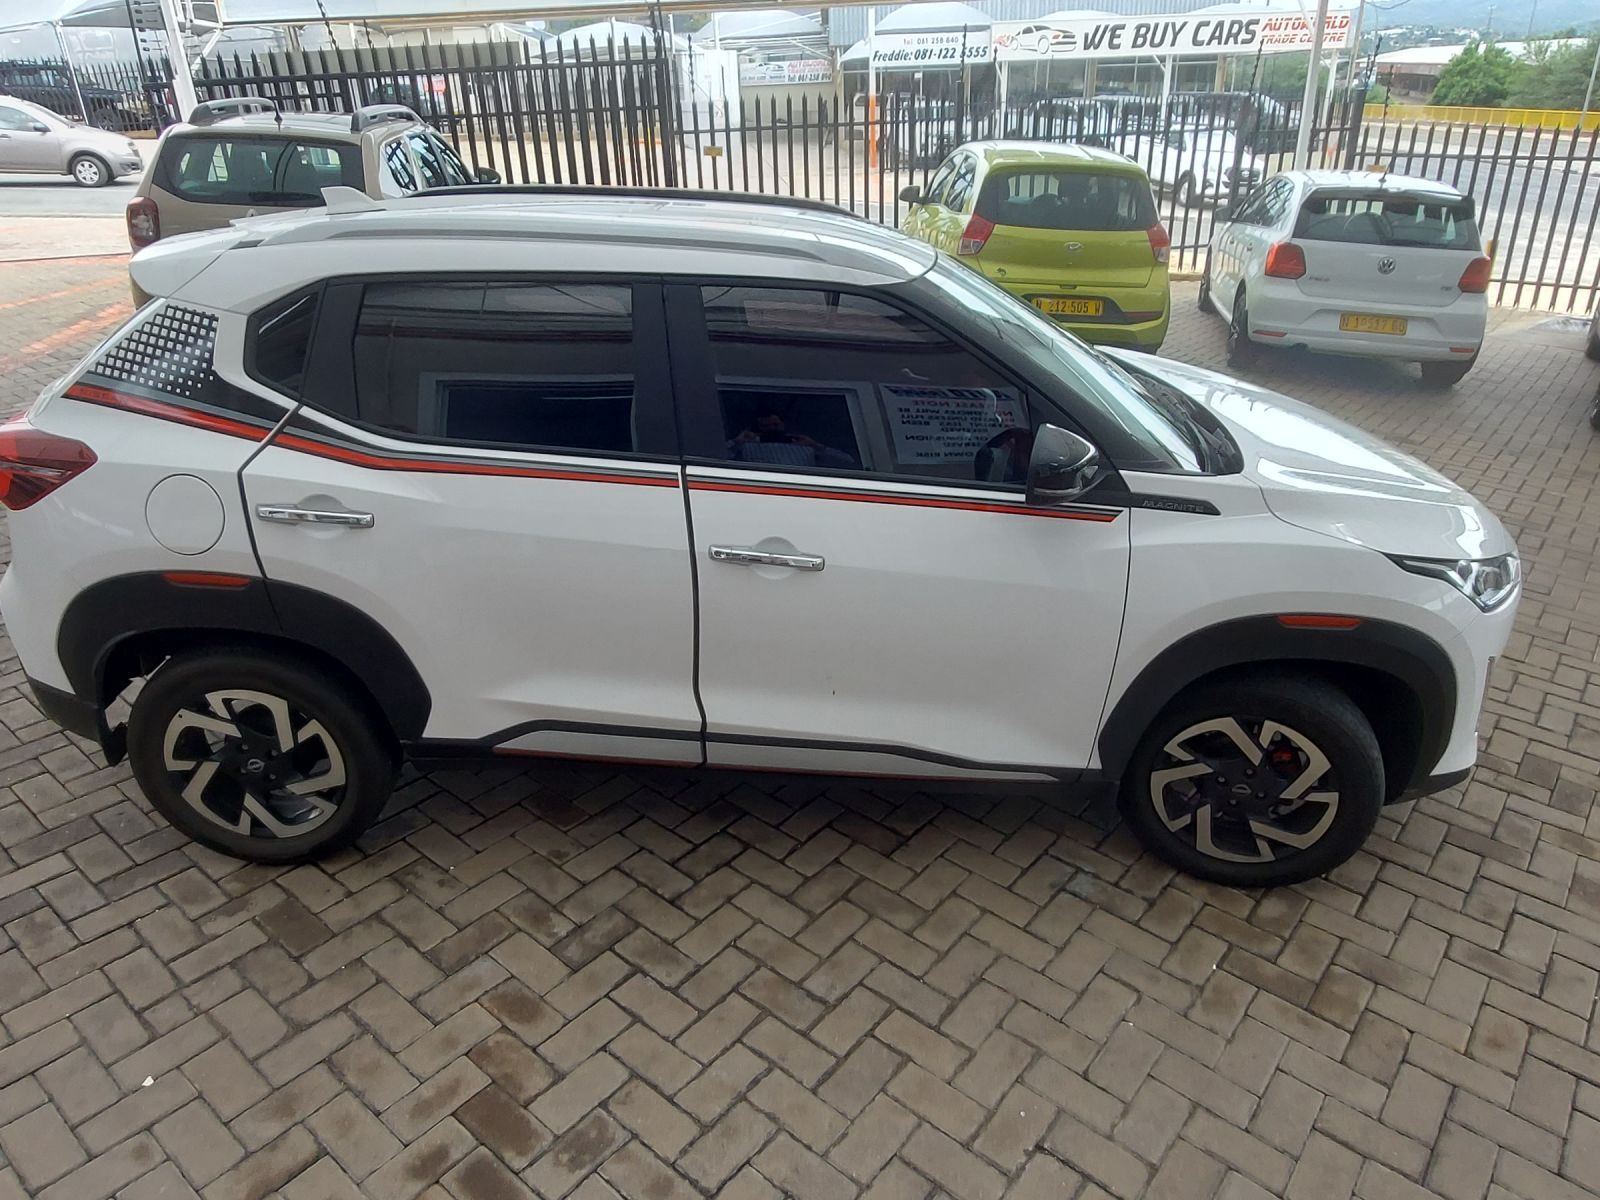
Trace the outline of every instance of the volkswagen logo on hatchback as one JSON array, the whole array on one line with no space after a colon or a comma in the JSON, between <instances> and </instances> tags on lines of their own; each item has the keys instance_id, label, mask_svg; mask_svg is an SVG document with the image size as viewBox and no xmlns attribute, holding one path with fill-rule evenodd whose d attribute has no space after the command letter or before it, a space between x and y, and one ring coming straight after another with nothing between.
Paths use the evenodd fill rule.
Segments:
<instances>
[{"instance_id":1,"label":"volkswagen logo on hatchback","mask_svg":"<svg viewBox=\"0 0 1600 1200\"><path fill-rule=\"evenodd\" d=\"M1391 257L1385 257L1380 259L1377 265L1378 273L1387 275L1390 274L1396 269L1396 261Z\"/></svg>"}]
</instances>

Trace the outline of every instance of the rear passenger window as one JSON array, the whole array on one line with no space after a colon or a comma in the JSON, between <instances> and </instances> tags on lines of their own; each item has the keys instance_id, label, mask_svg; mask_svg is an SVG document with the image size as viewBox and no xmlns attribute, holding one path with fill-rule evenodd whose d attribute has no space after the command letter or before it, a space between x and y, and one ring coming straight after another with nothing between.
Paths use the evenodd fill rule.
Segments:
<instances>
[{"instance_id":1,"label":"rear passenger window","mask_svg":"<svg viewBox=\"0 0 1600 1200\"><path fill-rule=\"evenodd\" d=\"M332 186L363 187L359 146L225 135L192 135L171 140L162 154L160 183L164 189L192 202L249 206L278 205L302 207L322 204L321 189Z\"/></svg>"},{"instance_id":2,"label":"rear passenger window","mask_svg":"<svg viewBox=\"0 0 1600 1200\"><path fill-rule=\"evenodd\" d=\"M395 138L384 145L382 152L384 173L379 184L384 196L398 196L411 194L417 190L417 182L406 147L405 138Z\"/></svg>"},{"instance_id":3,"label":"rear passenger window","mask_svg":"<svg viewBox=\"0 0 1600 1200\"><path fill-rule=\"evenodd\" d=\"M391 433L451 441L612 454L637 450L634 422L635 370L631 287L621 285L421 282L367 284L362 296L353 343L356 420Z\"/></svg>"},{"instance_id":4,"label":"rear passenger window","mask_svg":"<svg viewBox=\"0 0 1600 1200\"><path fill-rule=\"evenodd\" d=\"M437 139L421 133L412 133L408 140L421 173L424 186L428 188L467 185L473 182L459 158L451 148Z\"/></svg>"},{"instance_id":5,"label":"rear passenger window","mask_svg":"<svg viewBox=\"0 0 1600 1200\"><path fill-rule=\"evenodd\" d=\"M1024 480L1034 424L1025 394L939 330L903 310L871 298L836 291L708 285L702 291L729 461L779 468L852 470L962 482L1018 483Z\"/></svg>"}]
</instances>

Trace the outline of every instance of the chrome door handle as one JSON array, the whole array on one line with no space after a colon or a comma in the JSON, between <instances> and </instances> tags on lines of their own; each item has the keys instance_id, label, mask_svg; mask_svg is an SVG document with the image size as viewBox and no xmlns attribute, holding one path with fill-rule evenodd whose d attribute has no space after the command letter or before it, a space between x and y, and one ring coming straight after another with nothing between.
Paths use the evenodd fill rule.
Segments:
<instances>
[{"instance_id":1,"label":"chrome door handle","mask_svg":"<svg viewBox=\"0 0 1600 1200\"><path fill-rule=\"evenodd\" d=\"M263 504L256 507L256 514L259 519L288 524L308 524L329 525L365 529L373 527L375 521L374 514L343 510L320 510L299 508L295 506Z\"/></svg>"},{"instance_id":2,"label":"chrome door handle","mask_svg":"<svg viewBox=\"0 0 1600 1200\"><path fill-rule=\"evenodd\" d=\"M799 553L792 554L764 551L751 547L711 545L708 551L713 561L747 565L765 565L785 567L803 571L820 572L825 568L824 556Z\"/></svg>"}]
</instances>

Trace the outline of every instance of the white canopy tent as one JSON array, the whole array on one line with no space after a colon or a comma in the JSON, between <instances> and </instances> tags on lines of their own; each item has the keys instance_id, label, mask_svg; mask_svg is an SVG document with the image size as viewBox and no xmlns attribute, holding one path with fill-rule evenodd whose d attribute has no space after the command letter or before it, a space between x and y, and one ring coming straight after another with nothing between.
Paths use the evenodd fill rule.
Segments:
<instances>
[{"instance_id":1,"label":"white canopy tent","mask_svg":"<svg viewBox=\"0 0 1600 1200\"><path fill-rule=\"evenodd\" d=\"M884 70L958 69L972 62L989 62L992 55L990 32L994 18L959 0L936 0L905 5L872 24L867 38L857 42L840 56L840 66Z\"/></svg>"},{"instance_id":2,"label":"white canopy tent","mask_svg":"<svg viewBox=\"0 0 1600 1200\"><path fill-rule=\"evenodd\" d=\"M610 46L630 57L641 57L656 53L660 44L665 40L674 52L688 50L689 43L684 37L635 23L613 18L577 27L543 39L544 49L553 56L559 54L564 60L591 55L604 55Z\"/></svg>"}]
</instances>

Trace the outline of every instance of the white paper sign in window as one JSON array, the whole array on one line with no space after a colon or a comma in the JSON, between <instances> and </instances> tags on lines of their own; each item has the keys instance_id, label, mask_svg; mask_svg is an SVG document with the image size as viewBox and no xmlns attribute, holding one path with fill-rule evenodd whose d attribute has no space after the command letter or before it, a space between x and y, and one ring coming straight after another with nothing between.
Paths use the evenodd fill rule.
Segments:
<instances>
[{"instance_id":1,"label":"white paper sign in window","mask_svg":"<svg viewBox=\"0 0 1600 1200\"><path fill-rule=\"evenodd\" d=\"M995 435L1011 428L1029 427L1023 398L1014 391L983 388L949 388L884 384L880 390L894 444L896 460L901 466L968 463Z\"/></svg>"}]
</instances>

